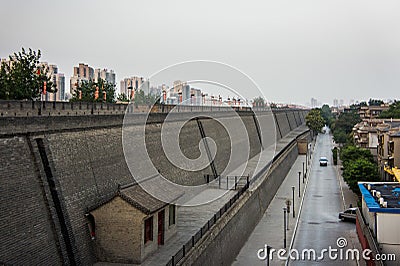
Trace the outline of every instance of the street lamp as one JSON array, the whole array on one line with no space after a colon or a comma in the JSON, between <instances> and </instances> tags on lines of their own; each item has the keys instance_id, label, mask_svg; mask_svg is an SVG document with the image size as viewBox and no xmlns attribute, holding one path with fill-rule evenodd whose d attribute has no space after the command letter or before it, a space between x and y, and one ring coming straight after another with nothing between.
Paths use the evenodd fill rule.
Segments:
<instances>
[{"instance_id":1,"label":"street lamp","mask_svg":"<svg viewBox=\"0 0 400 266\"><path fill-rule=\"evenodd\" d=\"M298 191L298 195L300 199L300 179L301 173L299 170L298 175L299 173L298 178L298 189L299 187Z\"/></svg>"},{"instance_id":2,"label":"street lamp","mask_svg":"<svg viewBox=\"0 0 400 266\"><path fill-rule=\"evenodd\" d=\"M287 212L287 216L286 223L287 221L286 229L289 230L289 221L290 207L291 203L290 199L286 199L286 203L285 201L287 207L286 208Z\"/></svg>"},{"instance_id":3,"label":"street lamp","mask_svg":"<svg viewBox=\"0 0 400 266\"><path fill-rule=\"evenodd\" d=\"M295 210L294 206L295 202L295 186L292 186L292 199L293 203L292 208L293 218L295 218Z\"/></svg>"},{"instance_id":4,"label":"street lamp","mask_svg":"<svg viewBox=\"0 0 400 266\"><path fill-rule=\"evenodd\" d=\"M308 146L307 144L306 155L306 173L307 175L308 161Z\"/></svg>"},{"instance_id":5,"label":"street lamp","mask_svg":"<svg viewBox=\"0 0 400 266\"><path fill-rule=\"evenodd\" d=\"M132 96L133 92L133 88L134 87L130 86L128 88L127 86L128 98L129 96L129 101L132 101L133 95Z\"/></svg>"},{"instance_id":6,"label":"street lamp","mask_svg":"<svg viewBox=\"0 0 400 266\"><path fill-rule=\"evenodd\" d=\"M269 262L270 252L271 246L266 245L268 246L266 247L267 249L267 261L266 265L269 266Z\"/></svg>"},{"instance_id":7,"label":"street lamp","mask_svg":"<svg viewBox=\"0 0 400 266\"><path fill-rule=\"evenodd\" d=\"M284 248L286 248L286 207L283 207L284 215L284 224L283 222L284 228L284 240L283 245L284 243Z\"/></svg>"}]
</instances>

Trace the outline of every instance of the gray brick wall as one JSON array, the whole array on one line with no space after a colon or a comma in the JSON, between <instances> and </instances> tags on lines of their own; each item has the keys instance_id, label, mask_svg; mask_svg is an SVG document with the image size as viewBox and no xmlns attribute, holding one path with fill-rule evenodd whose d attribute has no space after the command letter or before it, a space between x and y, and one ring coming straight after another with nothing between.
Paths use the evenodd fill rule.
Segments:
<instances>
[{"instance_id":1,"label":"gray brick wall","mask_svg":"<svg viewBox=\"0 0 400 266\"><path fill-rule=\"evenodd\" d=\"M280 131L282 135L282 137L286 136L290 131L290 125L287 117L286 112L277 112L275 115L277 126L279 126Z\"/></svg>"},{"instance_id":2,"label":"gray brick wall","mask_svg":"<svg viewBox=\"0 0 400 266\"><path fill-rule=\"evenodd\" d=\"M0 138L0 163L1 167L0 176L0 233L1 237L0 252L0 264L25 265L60 265L61 261L51 221L42 190L42 185L38 176L38 170L35 168L27 141L26 137Z\"/></svg>"}]
</instances>

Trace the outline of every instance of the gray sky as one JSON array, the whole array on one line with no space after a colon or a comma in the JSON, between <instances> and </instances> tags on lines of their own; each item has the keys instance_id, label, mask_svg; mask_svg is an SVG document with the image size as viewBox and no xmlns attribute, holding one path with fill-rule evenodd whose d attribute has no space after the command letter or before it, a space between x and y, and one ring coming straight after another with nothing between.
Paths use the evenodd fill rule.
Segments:
<instances>
[{"instance_id":1,"label":"gray sky","mask_svg":"<svg viewBox=\"0 0 400 266\"><path fill-rule=\"evenodd\" d=\"M214 1L164 1L102 0L82 1L74 0L64 1L44 0L38 1L0 0L0 37L0 57L5 57L23 47L42 50L42 60L58 65L60 72L65 73L68 87L73 66L82 61L96 68L106 68L115 70L118 81L127 76L138 75L146 77L169 65L184 61L200 59L218 61L237 67L255 80L267 98L273 101L306 104L313 97L324 103L332 104L333 98L347 99L390 98L400 98L400 2L396 0L374 1L367 0L301 1Z\"/></svg>"}]
</instances>

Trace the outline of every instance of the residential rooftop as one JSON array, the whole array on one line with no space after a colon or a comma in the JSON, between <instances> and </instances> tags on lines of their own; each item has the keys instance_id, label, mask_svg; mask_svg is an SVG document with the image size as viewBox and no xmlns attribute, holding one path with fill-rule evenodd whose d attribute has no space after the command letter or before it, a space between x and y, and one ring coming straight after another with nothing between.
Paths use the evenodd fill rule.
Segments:
<instances>
[{"instance_id":1,"label":"residential rooftop","mask_svg":"<svg viewBox=\"0 0 400 266\"><path fill-rule=\"evenodd\" d=\"M359 182L358 185L359 187L365 202L370 212L400 213L400 182Z\"/></svg>"}]
</instances>

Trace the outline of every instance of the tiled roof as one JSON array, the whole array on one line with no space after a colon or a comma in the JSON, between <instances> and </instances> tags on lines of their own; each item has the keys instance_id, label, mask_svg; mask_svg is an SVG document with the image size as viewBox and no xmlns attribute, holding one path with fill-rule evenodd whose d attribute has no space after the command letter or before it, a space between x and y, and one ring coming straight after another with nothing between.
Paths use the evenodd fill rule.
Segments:
<instances>
[{"instance_id":1,"label":"tiled roof","mask_svg":"<svg viewBox=\"0 0 400 266\"><path fill-rule=\"evenodd\" d=\"M179 191L175 189L171 189L169 186L158 187L157 190L159 193L163 193L163 198L167 198L170 202L165 202L156 198L150 194L140 185L136 183L126 185L118 187L114 194L106 196L97 204L87 209L88 212L92 211L109 202L113 199L118 196L131 205L144 213L148 215L153 213L168 205L169 203L177 199L184 194L183 191ZM146 180L147 185L157 186L157 182L153 182L151 177L150 179Z\"/></svg>"},{"instance_id":2,"label":"tiled roof","mask_svg":"<svg viewBox=\"0 0 400 266\"><path fill-rule=\"evenodd\" d=\"M140 210L146 214L150 214L155 212L169 204L161 201L149 194L138 184L135 184L131 186L118 191L118 195L127 202L136 208Z\"/></svg>"}]
</instances>

